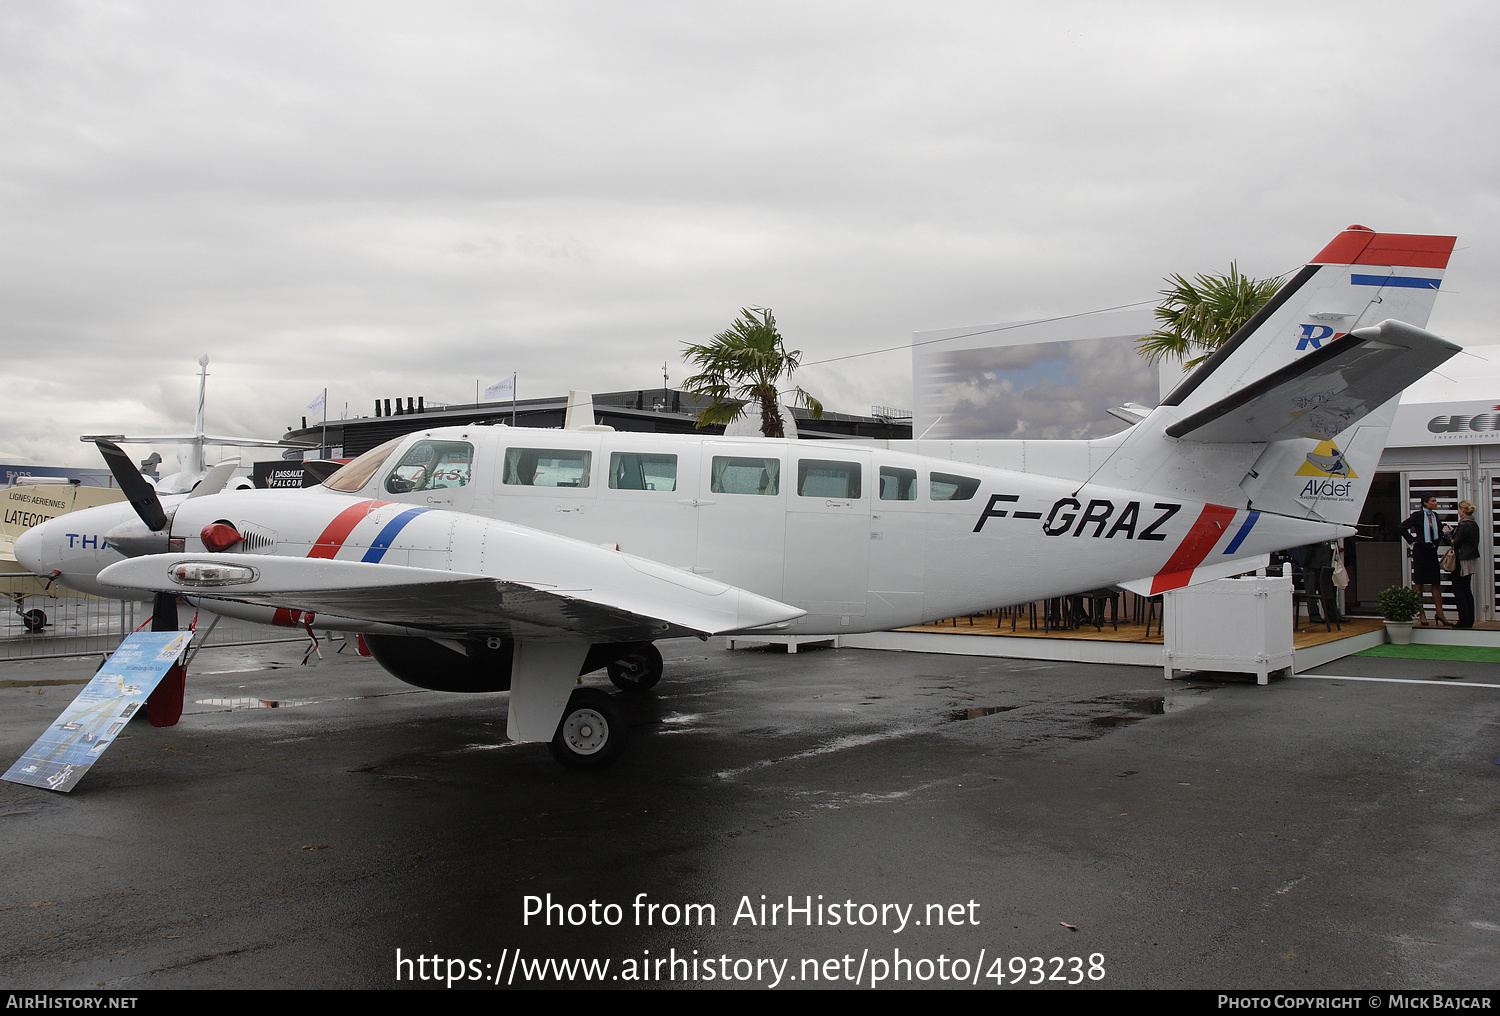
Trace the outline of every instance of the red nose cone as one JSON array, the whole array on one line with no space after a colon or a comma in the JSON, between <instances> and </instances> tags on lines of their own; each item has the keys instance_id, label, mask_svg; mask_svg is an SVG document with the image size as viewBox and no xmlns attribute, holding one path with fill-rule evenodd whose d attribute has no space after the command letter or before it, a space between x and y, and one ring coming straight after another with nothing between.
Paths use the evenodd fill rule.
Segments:
<instances>
[{"instance_id":1,"label":"red nose cone","mask_svg":"<svg viewBox=\"0 0 1500 1016\"><path fill-rule=\"evenodd\" d=\"M216 552L224 551L238 543L242 542L243 538L232 526L220 523L216 523L205 526L201 533L201 538L205 546L209 551Z\"/></svg>"}]
</instances>

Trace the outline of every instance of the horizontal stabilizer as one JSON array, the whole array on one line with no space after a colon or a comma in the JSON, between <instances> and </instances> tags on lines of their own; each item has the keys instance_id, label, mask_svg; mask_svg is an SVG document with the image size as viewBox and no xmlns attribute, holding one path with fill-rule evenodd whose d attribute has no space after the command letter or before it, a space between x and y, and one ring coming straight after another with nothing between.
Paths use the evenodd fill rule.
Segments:
<instances>
[{"instance_id":1,"label":"horizontal stabilizer","mask_svg":"<svg viewBox=\"0 0 1500 1016\"><path fill-rule=\"evenodd\" d=\"M1292 438L1332 439L1458 352L1462 348L1422 329L1391 319L1374 326L1356 329L1165 428L1170 437L1205 443L1263 443Z\"/></svg>"},{"instance_id":2,"label":"horizontal stabilizer","mask_svg":"<svg viewBox=\"0 0 1500 1016\"><path fill-rule=\"evenodd\" d=\"M682 636L720 634L787 621L804 614L802 610L738 588L622 554L610 554L618 567L601 571L598 582L587 588L560 588L541 581L515 581L474 574L373 563L251 554L177 554L153 554L113 564L98 575L102 583L337 616L440 633L506 635L521 641L630 642ZM536 534L540 538L575 544L566 538Z\"/></svg>"},{"instance_id":3,"label":"horizontal stabilizer","mask_svg":"<svg viewBox=\"0 0 1500 1016\"><path fill-rule=\"evenodd\" d=\"M292 439L268 439L194 434L190 435L151 435L137 436L115 435L85 435L79 438L82 442L90 443L105 439L120 445L130 443L163 445L176 444L186 444L202 441L208 444L242 447L284 448L289 447L317 447L317 443Z\"/></svg>"}]
</instances>

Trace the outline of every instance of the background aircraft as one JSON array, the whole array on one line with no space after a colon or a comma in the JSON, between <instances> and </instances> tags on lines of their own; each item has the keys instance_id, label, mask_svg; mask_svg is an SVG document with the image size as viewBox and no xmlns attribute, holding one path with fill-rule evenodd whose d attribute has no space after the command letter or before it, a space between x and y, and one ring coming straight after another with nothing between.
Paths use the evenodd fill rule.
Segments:
<instances>
[{"instance_id":1,"label":"background aircraft","mask_svg":"<svg viewBox=\"0 0 1500 1016\"><path fill-rule=\"evenodd\" d=\"M1333 241L1230 341L1133 427L1107 439L1072 442L894 442L882 445L475 427L418 432L371 451L308 491L220 493L207 479L190 494L163 500L143 481L127 486L130 461L108 442L99 442L136 512L104 507L36 528L16 546L34 569L102 593L182 594L216 612L263 621L360 633L381 665L404 681L443 691L511 691L508 731L515 740L549 740L558 759L573 765L603 764L618 754L624 727L610 697L578 685L580 674L607 666L620 686L649 687L661 673L655 638L764 631L807 633L870 631L1113 585L1154 593L1256 568L1270 551L1351 535L1400 390L1459 350L1424 329L1454 238L1384 234L1353 226ZM1336 447L1342 471L1307 474L1329 455Z\"/></svg>"},{"instance_id":2,"label":"background aircraft","mask_svg":"<svg viewBox=\"0 0 1500 1016\"><path fill-rule=\"evenodd\" d=\"M193 434L186 435L159 435L137 436L113 435L83 435L80 440L86 442L107 441L116 444L178 444L179 471L165 476L155 483L156 489L162 493L186 493L206 477L210 469L206 461L206 446L211 445L224 445L242 447L286 448L289 443L278 439L237 438L205 434L206 377L209 358L205 353L200 359L200 390ZM247 479L235 485L240 489L248 489L251 485Z\"/></svg>"},{"instance_id":3,"label":"background aircraft","mask_svg":"<svg viewBox=\"0 0 1500 1016\"><path fill-rule=\"evenodd\" d=\"M125 496L119 488L88 486L63 480L45 483L20 483L0 489L0 576L5 594L11 598L27 632L40 632L50 623L45 609L34 605L29 608L25 604L28 597L42 595L56 596L60 592L55 583L27 577L27 569L15 558L14 547L19 536L36 526L66 513L123 501Z\"/></svg>"}]
</instances>

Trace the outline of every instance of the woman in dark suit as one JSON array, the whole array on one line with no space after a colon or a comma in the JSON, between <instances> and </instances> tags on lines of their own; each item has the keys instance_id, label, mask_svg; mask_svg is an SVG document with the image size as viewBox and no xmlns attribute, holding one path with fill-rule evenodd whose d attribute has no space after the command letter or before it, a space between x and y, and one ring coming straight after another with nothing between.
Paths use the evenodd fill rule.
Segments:
<instances>
[{"instance_id":1,"label":"woman in dark suit","mask_svg":"<svg viewBox=\"0 0 1500 1016\"><path fill-rule=\"evenodd\" d=\"M1443 527L1437 515L1437 496L1430 495L1421 501L1421 507L1401 525L1401 534L1412 547L1413 586L1421 595L1424 586L1429 587L1434 603L1434 616L1439 625L1451 626L1444 613L1442 596L1441 575L1437 552L1439 543L1444 537ZM1420 614L1421 625L1427 627L1425 602Z\"/></svg>"},{"instance_id":2,"label":"woman in dark suit","mask_svg":"<svg viewBox=\"0 0 1500 1016\"><path fill-rule=\"evenodd\" d=\"M1473 516L1477 506L1465 499L1458 504L1460 521L1453 531L1451 541L1458 567L1450 576L1458 614L1457 628L1472 628L1475 620L1475 605L1472 587L1473 575L1476 570L1479 556L1479 529Z\"/></svg>"}]
</instances>

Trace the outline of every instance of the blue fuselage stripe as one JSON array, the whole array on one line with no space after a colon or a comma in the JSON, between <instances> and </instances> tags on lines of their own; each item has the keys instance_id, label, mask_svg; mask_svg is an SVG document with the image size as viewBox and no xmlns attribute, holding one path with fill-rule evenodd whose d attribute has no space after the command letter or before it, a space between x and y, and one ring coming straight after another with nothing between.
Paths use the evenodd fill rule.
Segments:
<instances>
[{"instance_id":1,"label":"blue fuselage stripe","mask_svg":"<svg viewBox=\"0 0 1500 1016\"><path fill-rule=\"evenodd\" d=\"M1363 286L1426 289L1436 290L1440 288L1441 279L1430 278L1368 275L1354 274L1350 276L1352 285Z\"/></svg>"},{"instance_id":2,"label":"blue fuselage stripe","mask_svg":"<svg viewBox=\"0 0 1500 1016\"><path fill-rule=\"evenodd\" d=\"M362 559L366 563L378 563L394 541L396 537L415 517L433 509L422 507L418 507L402 512L383 527Z\"/></svg>"},{"instance_id":3,"label":"blue fuselage stripe","mask_svg":"<svg viewBox=\"0 0 1500 1016\"><path fill-rule=\"evenodd\" d=\"M1224 552L1226 555L1235 553L1247 536L1261 514L1258 510L1251 510L1228 546Z\"/></svg>"}]
</instances>

